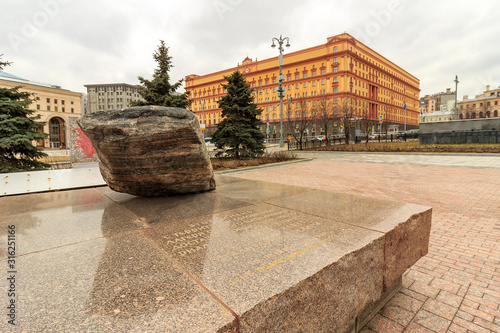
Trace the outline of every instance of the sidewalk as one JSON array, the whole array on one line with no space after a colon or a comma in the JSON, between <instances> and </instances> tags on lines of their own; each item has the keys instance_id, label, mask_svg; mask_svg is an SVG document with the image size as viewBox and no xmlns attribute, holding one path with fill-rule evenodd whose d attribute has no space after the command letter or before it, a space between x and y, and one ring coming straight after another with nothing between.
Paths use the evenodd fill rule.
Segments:
<instances>
[{"instance_id":1,"label":"sidewalk","mask_svg":"<svg viewBox=\"0 0 500 333\"><path fill-rule=\"evenodd\" d=\"M371 154L299 153L301 157L317 158L314 162L296 164L281 168L270 168L233 175L240 178L258 180L400 201L433 207L433 223L428 254L407 271L403 279L403 289L370 322L363 333L420 332L500 332L500 171L500 157L480 156L439 156Z\"/></svg>"}]
</instances>

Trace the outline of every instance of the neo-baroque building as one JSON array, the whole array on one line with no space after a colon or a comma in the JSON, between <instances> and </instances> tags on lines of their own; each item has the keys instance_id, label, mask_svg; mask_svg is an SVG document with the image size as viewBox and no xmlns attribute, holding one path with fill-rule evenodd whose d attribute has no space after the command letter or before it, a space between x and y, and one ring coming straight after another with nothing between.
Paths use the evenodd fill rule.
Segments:
<instances>
[{"instance_id":1,"label":"neo-baroque building","mask_svg":"<svg viewBox=\"0 0 500 333\"><path fill-rule=\"evenodd\" d=\"M420 82L416 77L359 41L347 33L327 38L326 43L305 49L284 54L283 63L284 86L286 94L287 109L284 113L283 121L290 121L299 114L293 110L307 104L314 114L315 106L328 104L333 106L333 117L347 100L355 105L355 116L365 116L377 124L381 116L386 124L402 124L406 121L408 125L419 126L419 104ZM227 83L224 77L237 70L244 74L246 80L254 91L257 104L263 111L261 118L262 122L269 121L276 136L276 125L280 120L279 99L277 95L279 68L277 57L257 61L247 57L238 66L203 75L189 75L185 77L185 88L193 102L190 107L196 114L201 124L205 123L208 129L215 126L221 121L221 110L216 102L227 93L221 85Z\"/></svg>"}]
</instances>

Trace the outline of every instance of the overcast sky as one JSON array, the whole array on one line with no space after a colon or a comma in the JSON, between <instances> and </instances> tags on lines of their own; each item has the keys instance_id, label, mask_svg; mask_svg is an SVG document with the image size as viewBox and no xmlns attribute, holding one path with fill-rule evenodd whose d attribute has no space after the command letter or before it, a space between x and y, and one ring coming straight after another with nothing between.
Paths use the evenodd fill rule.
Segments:
<instances>
[{"instance_id":1,"label":"overcast sky","mask_svg":"<svg viewBox=\"0 0 500 333\"><path fill-rule=\"evenodd\" d=\"M492 0L466 1L438 0L329 0L194 0L186 1L162 0L2 0L0 4L0 54L4 54L1 60L13 62L5 71L32 81L55 84L74 91L85 92L84 84L99 83L138 83L137 75L150 79L156 65L152 57L161 38L170 48L169 54L173 57L172 81L182 79L189 74L205 74L235 66L247 56L260 59L276 56L278 51L270 47L272 38L281 34L290 38L290 52L326 43L326 38L346 31L373 49L420 79L421 96L454 88L455 74L459 76L458 96L460 100L465 93L471 96L482 92L487 84L496 87L500 86L500 27L498 2Z\"/></svg>"}]
</instances>

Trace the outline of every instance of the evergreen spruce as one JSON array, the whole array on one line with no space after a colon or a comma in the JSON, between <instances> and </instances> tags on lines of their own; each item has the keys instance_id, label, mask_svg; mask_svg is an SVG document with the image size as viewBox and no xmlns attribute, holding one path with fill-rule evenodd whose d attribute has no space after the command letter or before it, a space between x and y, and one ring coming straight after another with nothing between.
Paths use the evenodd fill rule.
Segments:
<instances>
[{"instance_id":1,"label":"evergreen spruce","mask_svg":"<svg viewBox=\"0 0 500 333\"><path fill-rule=\"evenodd\" d=\"M9 89L0 87L0 173L40 170L46 169L50 165L35 160L40 157L47 156L42 152L33 144L36 140L45 139L47 135L37 131L46 123L36 121L41 117L32 115L36 112L27 108L32 102L31 93L19 91L20 86ZM11 63L0 61L0 70Z\"/></svg>"},{"instance_id":2,"label":"evergreen spruce","mask_svg":"<svg viewBox=\"0 0 500 333\"><path fill-rule=\"evenodd\" d=\"M212 142L216 143L217 148L230 147L225 153L230 157L243 158L254 157L263 153L264 147L263 143L264 137L263 133L259 130L260 120L256 118L262 112L253 101L253 97L250 88L242 74L236 70L232 75L223 77L229 82L221 85L227 90L227 94L219 100L218 104L222 111L223 120L217 125L217 129L213 136Z\"/></svg>"},{"instance_id":3,"label":"evergreen spruce","mask_svg":"<svg viewBox=\"0 0 500 333\"><path fill-rule=\"evenodd\" d=\"M177 89L182 86L182 79L173 85L169 83L170 79L169 72L173 66L171 62L172 57L168 55L169 48L165 46L164 40L160 40L160 44L157 51L153 53L153 57L158 64L157 68L154 72L152 81L139 77L138 78L141 84L139 88L138 92L144 99L144 101L137 101L131 102L131 106L152 105L171 107L187 108L190 103L186 93L180 94L175 93Z\"/></svg>"}]
</instances>

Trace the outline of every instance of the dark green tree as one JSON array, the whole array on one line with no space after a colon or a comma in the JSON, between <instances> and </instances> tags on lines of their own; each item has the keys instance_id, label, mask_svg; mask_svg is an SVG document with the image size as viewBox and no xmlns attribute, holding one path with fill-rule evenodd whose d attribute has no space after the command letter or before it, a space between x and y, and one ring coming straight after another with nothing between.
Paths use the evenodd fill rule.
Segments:
<instances>
[{"instance_id":1,"label":"dark green tree","mask_svg":"<svg viewBox=\"0 0 500 333\"><path fill-rule=\"evenodd\" d=\"M189 106L190 102L186 93L176 93L177 89L182 86L182 79L174 84L170 84L170 78L169 71L173 66L171 61L172 57L168 55L169 48L165 46L164 40L160 40L160 44L157 51L153 53L153 57L158 64L158 66L155 70L151 81L143 78L144 77L138 77L141 84L137 92L143 97L144 101L137 101L131 102L131 106L152 105L171 107L187 108Z\"/></svg>"},{"instance_id":2,"label":"dark green tree","mask_svg":"<svg viewBox=\"0 0 500 333\"><path fill-rule=\"evenodd\" d=\"M229 82L221 85L227 90L227 94L218 101L219 107L222 108L222 114L223 120L217 125L217 129L213 136L212 142L216 143L217 148L230 147L225 153L230 157L243 158L249 158L254 157L263 153L264 145L263 146L264 137L263 133L259 130L260 120L256 118L262 112L253 101L253 97L250 88L242 74L236 70L232 75L223 77Z\"/></svg>"},{"instance_id":3,"label":"dark green tree","mask_svg":"<svg viewBox=\"0 0 500 333\"><path fill-rule=\"evenodd\" d=\"M47 138L47 134L41 133L37 131L46 123L37 121L41 117L38 115L34 116L35 111L28 109L28 107L32 102L31 93L18 91L22 87L18 86L13 88L0 88L0 173L40 170L46 169L50 165L35 160L40 157L46 156L46 154L40 151L33 143L34 141ZM2 62L0 59L0 71L5 66L11 65L7 62Z\"/></svg>"}]
</instances>

